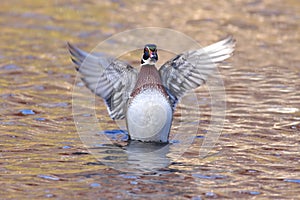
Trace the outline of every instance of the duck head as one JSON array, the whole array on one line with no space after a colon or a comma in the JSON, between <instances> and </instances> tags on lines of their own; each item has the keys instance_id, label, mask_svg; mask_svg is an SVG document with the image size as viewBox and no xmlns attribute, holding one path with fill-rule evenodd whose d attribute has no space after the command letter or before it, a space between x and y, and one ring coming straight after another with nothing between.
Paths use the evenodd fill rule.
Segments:
<instances>
[{"instance_id":1,"label":"duck head","mask_svg":"<svg viewBox=\"0 0 300 200\"><path fill-rule=\"evenodd\" d=\"M152 64L152 65L156 63L158 59L157 50L157 48L155 44L149 44L145 45L144 49L144 53L142 59L141 58L141 63L142 65L147 64Z\"/></svg>"}]
</instances>

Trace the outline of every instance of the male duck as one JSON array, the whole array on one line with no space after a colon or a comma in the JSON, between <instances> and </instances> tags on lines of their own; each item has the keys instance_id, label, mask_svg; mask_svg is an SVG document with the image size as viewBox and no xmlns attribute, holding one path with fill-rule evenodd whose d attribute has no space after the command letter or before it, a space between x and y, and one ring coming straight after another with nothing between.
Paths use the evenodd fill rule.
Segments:
<instances>
[{"instance_id":1,"label":"male duck","mask_svg":"<svg viewBox=\"0 0 300 200\"><path fill-rule=\"evenodd\" d=\"M214 72L214 63L218 63L223 61L231 56L234 50L235 42L233 38L229 36L225 39L204 48L183 53L168 61L157 70L155 65L158 59L157 48L154 44L145 44L144 53L141 60L141 68L139 72L128 64L119 60L112 58L93 54L89 54L69 44L68 47L72 57L72 61L77 65L76 69L82 74L82 79L88 88L97 95L103 98L105 102L110 116L113 120L126 118L127 128L131 139L149 142L168 142L168 138L173 118L173 113L177 103L184 94L188 91L196 88L205 82L209 75Z\"/></svg>"}]
</instances>

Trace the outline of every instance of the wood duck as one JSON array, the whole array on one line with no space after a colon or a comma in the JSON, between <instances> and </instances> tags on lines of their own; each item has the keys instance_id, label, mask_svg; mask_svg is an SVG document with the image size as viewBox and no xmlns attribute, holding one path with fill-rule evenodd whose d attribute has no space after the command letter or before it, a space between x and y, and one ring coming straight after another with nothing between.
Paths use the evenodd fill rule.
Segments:
<instances>
[{"instance_id":1,"label":"wood duck","mask_svg":"<svg viewBox=\"0 0 300 200\"><path fill-rule=\"evenodd\" d=\"M68 47L71 54L72 61L77 65L76 69L81 73L83 81L88 88L97 95L103 98L106 104L110 117L114 120L125 118L128 132L131 139L146 142L158 142L167 143L172 123L173 115L176 105L183 95L188 91L196 88L205 83L208 77L214 73L215 64L223 61L231 56L234 50L235 40L230 36L222 40L201 49L185 52L180 54L168 61L157 70L156 63L158 59L157 48L155 44L149 44L145 45L143 55L141 61L141 69L139 71L128 64L117 59L101 55L90 54L79 49L68 43Z\"/></svg>"}]
</instances>

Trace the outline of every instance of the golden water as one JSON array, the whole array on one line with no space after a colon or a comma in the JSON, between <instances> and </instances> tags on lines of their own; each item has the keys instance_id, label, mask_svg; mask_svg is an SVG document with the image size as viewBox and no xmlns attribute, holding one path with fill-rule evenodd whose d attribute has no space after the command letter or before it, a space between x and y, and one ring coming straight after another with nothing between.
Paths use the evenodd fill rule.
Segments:
<instances>
[{"instance_id":1,"label":"golden water","mask_svg":"<svg viewBox=\"0 0 300 200\"><path fill-rule=\"evenodd\" d=\"M133 0L99 1L40 1L36 0L12 1L5 0L1 2L0 13L1 30L0 37L0 139L0 199L41 199L45 198L66 199L145 199L146 196L153 199L204 199L208 198L227 199L286 199L299 198L300 190L300 138L300 61L299 57L300 31L300 3L296 0L196 1L148 1L142 2ZM168 167L152 173L140 174L119 172L100 163L89 152L81 141L75 127L72 114L72 90L76 74L66 48L67 40L88 51L103 40L121 31L149 26L164 27L180 31L193 38L203 45L207 45L229 34L233 35L237 41L235 56L229 60L232 67L226 66L220 68L225 87L227 104L225 124L221 135L210 156L198 160L199 148L203 137L195 138L194 142L182 157ZM205 136L211 115L204 87L196 91L201 102L200 106L201 116L198 135ZM97 113L103 126L110 128L115 126L108 119L104 105L99 103Z\"/></svg>"}]
</instances>

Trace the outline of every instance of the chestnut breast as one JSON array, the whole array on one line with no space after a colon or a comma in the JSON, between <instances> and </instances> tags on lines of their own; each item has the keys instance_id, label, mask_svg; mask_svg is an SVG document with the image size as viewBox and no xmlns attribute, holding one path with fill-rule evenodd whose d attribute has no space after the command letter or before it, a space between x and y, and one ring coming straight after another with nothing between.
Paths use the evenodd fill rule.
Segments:
<instances>
[{"instance_id":1,"label":"chestnut breast","mask_svg":"<svg viewBox=\"0 0 300 200\"><path fill-rule=\"evenodd\" d=\"M143 65L141 68L140 72L139 72L137 81L132 93L131 92L131 97L134 98L135 96L148 89L156 89L158 90L168 99L165 89L162 84L161 78L158 71L155 66L156 65Z\"/></svg>"}]
</instances>

